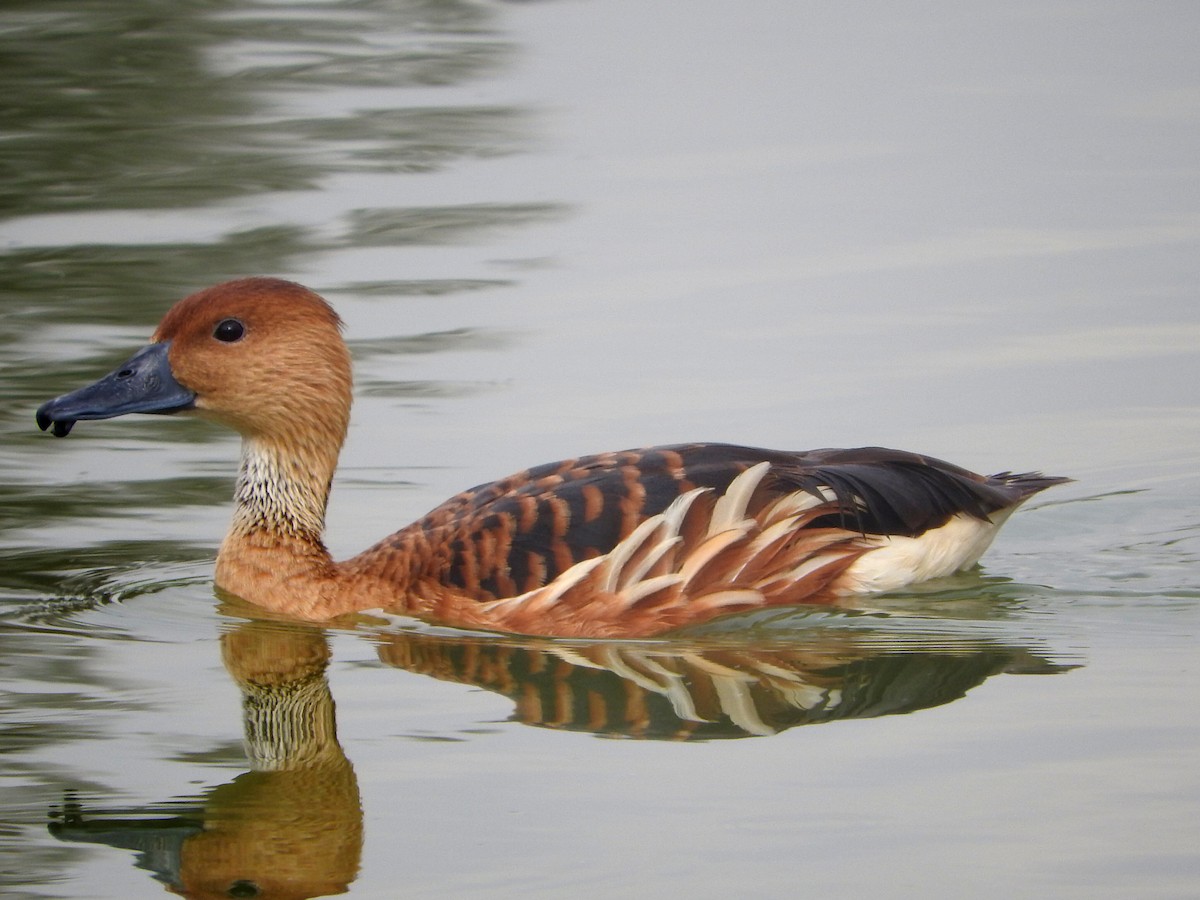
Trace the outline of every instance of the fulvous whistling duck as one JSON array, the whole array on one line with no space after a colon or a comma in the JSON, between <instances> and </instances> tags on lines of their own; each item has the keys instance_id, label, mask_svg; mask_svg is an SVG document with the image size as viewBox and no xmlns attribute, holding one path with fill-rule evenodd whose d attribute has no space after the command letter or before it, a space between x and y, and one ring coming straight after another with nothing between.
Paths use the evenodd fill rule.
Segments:
<instances>
[{"instance_id":1,"label":"fulvous whistling duck","mask_svg":"<svg viewBox=\"0 0 1200 900\"><path fill-rule=\"evenodd\" d=\"M322 541L327 497L348 424L352 395L351 362L338 315L320 296L297 284L271 278L247 278L217 285L181 300L167 313L147 345L105 379L45 403L36 413L39 427L65 437L75 422L138 413L199 415L236 429L243 437L234 519L216 557L216 586L264 608L315 621L377 608L452 625L531 634L588 637L641 637L763 606L830 603L850 594L886 591L960 571L978 561L1007 515L1035 493L1068 480L1034 473L981 476L936 459L881 447L784 452L720 444L689 444L607 453L543 465L462 493L352 559L335 563Z\"/></svg>"}]
</instances>

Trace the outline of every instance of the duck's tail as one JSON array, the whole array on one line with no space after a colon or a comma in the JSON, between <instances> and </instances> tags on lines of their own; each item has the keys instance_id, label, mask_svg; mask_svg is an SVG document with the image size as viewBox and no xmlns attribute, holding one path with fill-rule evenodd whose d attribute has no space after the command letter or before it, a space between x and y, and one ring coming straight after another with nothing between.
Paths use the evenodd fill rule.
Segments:
<instances>
[{"instance_id":1,"label":"duck's tail","mask_svg":"<svg viewBox=\"0 0 1200 900\"><path fill-rule=\"evenodd\" d=\"M1001 486L1013 492L1015 501L1014 505L1018 505L1037 493L1051 487L1072 482L1073 478L1058 476L1047 476L1039 472L1026 472L1022 473L1002 472L989 476L988 480Z\"/></svg>"}]
</instances>

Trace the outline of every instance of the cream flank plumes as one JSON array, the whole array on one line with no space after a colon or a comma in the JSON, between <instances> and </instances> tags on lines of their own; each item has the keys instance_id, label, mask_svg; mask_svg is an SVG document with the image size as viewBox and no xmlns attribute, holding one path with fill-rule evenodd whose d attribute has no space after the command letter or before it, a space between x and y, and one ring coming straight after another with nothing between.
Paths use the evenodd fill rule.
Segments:
<instances>
[{"instance_id":1,"label":"cream flank plumes","mask_svg":"<svg viewBox=\"0 0 1200 900\"><path fill-rule=\"evenodd\" d=\"M647 518L609 553L577 563L545 587L514 597L481 605L484 612L503 621L601 618L588 607L603 607L603 618L635 617L640 605L648 605L660 621L710 618L720 613L786 603L783 597L816 594L864 552L860 538L842 530L802 528L822 502L803 492L783 495L754 516L747 509L754 492L770 469L764 461L737 475L725 493L708 505L697 503L712 491L699 487L677 498L665 512Z\"/></svg>"},{"instance_id":2,"label":"cream flank plumes","mask_svg":"<svg viewBox=\"0 0 1200 900\"><path fill-rule=\"evenodd\" d=\"M466 627L562 636L633 637L657 634L734 612L769 606L836 602L848 593L881 591L952 573L975 563L1010 512L1038 491L1067 480L1033 473L982 476L930 457L877 447L793 452L699 443L605 453L546 464L464 492L344 563L332 561L322 539L328 493L349 420L352 369L337 315L322 298L299 285L275 279L253 278L222 284L183 299L167 313L149 345L104 380L41 406L39 425L65 437L77 420L107 418L132 412L193 413L236 430L244 437L233 522L216 558L217 586L279 613L318 621L375 607Z\"/></svg>"}]
</instances>

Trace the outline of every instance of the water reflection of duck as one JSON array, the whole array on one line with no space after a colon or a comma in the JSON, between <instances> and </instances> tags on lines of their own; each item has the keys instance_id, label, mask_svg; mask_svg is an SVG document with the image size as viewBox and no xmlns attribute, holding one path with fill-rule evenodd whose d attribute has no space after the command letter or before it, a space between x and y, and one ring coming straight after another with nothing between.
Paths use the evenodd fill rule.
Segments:
<instances>
[{"instance_id":1,"label":"water reflection of duck","mask_svg":"<svg viewBox=\"0 0 1200 900\"><path fill-rule=\"evenodd\" d=\"M812 628L785 644L676 642L571 642L388 631L374 635L381 661L391 666L500 693L515 702L514 720L530 725L636 739L697 740L764 736L799 725L910 712L951 702L997 673L1053 673L1067 669L1024 647L966 636L888 632L886 624L865 629ZM346 892L357 874L363 841L362 809L357 778L337 739L334 703L325 674L330 652L324 630L301 623L250 621L222 637L223 661L242 691L246 747L253 768L191 803L176 800L153 809L92 814L74 797L58 810L50 831L63 841L105 844L138 851L137 864L186 897L314 897Z\"/></svg>"},{"instance_id":2,"label":"water reflection of duck","mask_svg":"<svg viewBox=\"0 0 1200 900\"><path fill-rule=\"evenodd\" d=\"M621 642L573 643L388 632L378 637L380 659L388 665L493 691L514 700L513 720L526 724L616 737L669 740L702 740L773 735L796 726L912 712L954 701L989 677L1000 673L1049 674L1067 669L1025 649L980 639L908 634L901 640L884 632L815 628L787 643Z\"/></svg>"},{"instance_id":3,"label":"water reflection of duck","mask_svg":"<svg viewBox=\"0 0 1200 900\"><path fill-rule=\"evenodd\" d=\"M334 706L325 673L330 653L323 631L307 626L252 623L222 636L223 659L242 691L245 743L253 769L206 794L198 805L166 817L142 814L88 818L77 799L66 802L50 830L62 840L102 843L139 851L138 865L151 871L174 891L191 898L224 897L302 898L344 893L358 872L363 837L361 804L356 776L337 739Z\"/></svg>"},{"instance_id":4,"label":"water reflection of duck","mask_svg":"<svg viewBox=\"0 0 1200 900\"><path fill-rule=\"evenodd\" d=\"M980 476L936 459L880 448L793 453L711 444L662 447L593 456L541 466L460 494L415 523L346 562L334 562L322 542L327 495L348 422L351 399L350 359L335 312L317 295L291 282L256 277L219 285L182 300L166 315L148 346L103 380L41 406L38 424L64 437L76 421L137 413L195 413L234 428L244 437L235 519L217 557L216 580L223 589L263 606L316 621L371 607L402 611L450 624L532 634L613 637L648 635L761 606L832 602L847 594L882 591L953 573L976 563L1007 516L1034 493L1065 480L1033 473Z\"/></svg>"}]
</instances>

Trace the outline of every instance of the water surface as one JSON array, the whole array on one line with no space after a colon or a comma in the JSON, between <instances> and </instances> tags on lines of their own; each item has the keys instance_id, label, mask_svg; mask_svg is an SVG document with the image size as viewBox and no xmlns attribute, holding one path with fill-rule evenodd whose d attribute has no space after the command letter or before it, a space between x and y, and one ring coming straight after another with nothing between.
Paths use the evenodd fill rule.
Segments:
<instances>
[{"instance_id":1,"label":"water surface","mask_svg":"<svg viewBox=\"0 0 1200 900\"><path fill-rule=\"evenodd\" d=\"M82 2L8 4L0 46L6 177L0 190L0 498L0 893L20 897L237 896L742 896L921 896L1193 897L1200 887L1197 692L1200 406L1198 13L1183 5L1017 3L993 9L700 2L687 8L630 2L134 2L114 10ZM173 299L221 279L251 273L296 278L328 296L344 317L357 368L356 413L331 504L329 544L339 556L356 552L460 489L551 458L694 438L786 447L886 444L920 450L984 471L1040 469L1077 478L1015 516L979 570L855 614L801 609L740 618L673 641L597 644L484 637L392 618L331 631L269 620L211 590L211 560L227 521L237 439L201 423L150 418L83 424L64 442L35 432L36 405L106 371L141 343Z\"/></svg>"}]
</instances>

